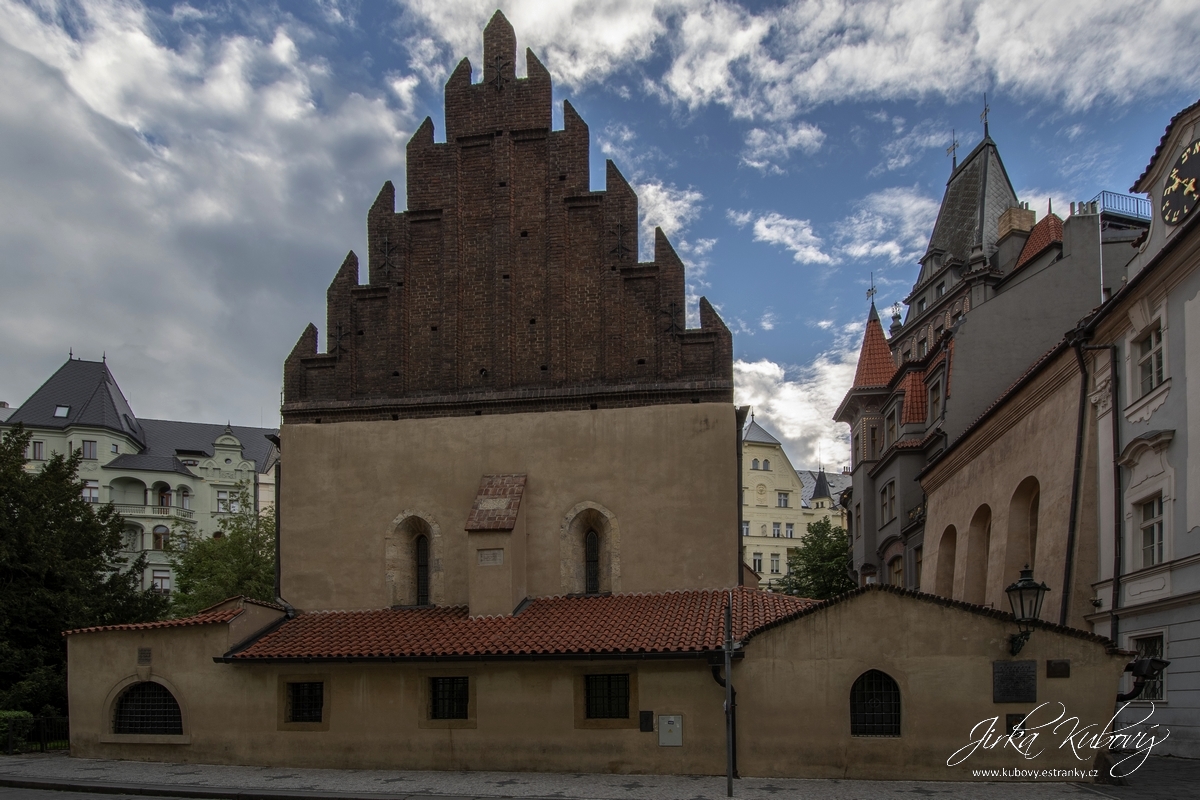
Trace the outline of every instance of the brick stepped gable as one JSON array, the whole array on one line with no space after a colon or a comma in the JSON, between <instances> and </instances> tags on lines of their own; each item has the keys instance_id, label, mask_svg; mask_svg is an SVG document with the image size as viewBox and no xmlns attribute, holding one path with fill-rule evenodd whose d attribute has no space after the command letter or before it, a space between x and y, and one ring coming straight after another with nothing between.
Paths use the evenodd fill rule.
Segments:
<instances>
[{"instance_id":1,"label":"brick stepped gable","mask_svg":"<svg viewBox=\"0 0 1200 800\"><path fill-rule=\"evenodd\" d=\"M611 408L667 403L732 402L732 334L708 302L700 299L700 329L685 330L684 265L661 230L656 231L654 261L638 264L638 197L610 160L605 192L589 192L589 128L564 100L564 131L551 131L551 75L528 49L528 78L515 79L516 39L510 24L498 11L485 30L483 82L471 84L471 64L464 58L449 78L445 91L446 144L435 143L432 120L426 118L407 145L407 211L396 213L394 186L386 183L368 214L369 283L360 285L358 259L351 251L327 291L326 353L318 353L318 330L310 324L285 362L284 420L290 422L389 419L564 409Z\"/></svg>"}]
</instances>

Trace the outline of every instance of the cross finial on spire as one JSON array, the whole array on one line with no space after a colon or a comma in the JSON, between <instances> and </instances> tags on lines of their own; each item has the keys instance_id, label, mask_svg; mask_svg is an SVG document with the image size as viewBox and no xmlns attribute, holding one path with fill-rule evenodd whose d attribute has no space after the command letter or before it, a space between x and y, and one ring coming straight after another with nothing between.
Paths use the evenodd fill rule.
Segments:
<instances>
[{"instance_id":1,"label":"cross finial on spire","mask_svg":"<svg viewBox=\"0 0 1200 800\"><path fill-rule=\"evenodd\" d=\"M952 128L952 143L946 150L946 154L952 156L953 160L952 165L952 171L957 168L957 150L959 146L959 143L956 136L956 131Z\"/></svg>"},{"instance_id":2,"label":"cross finial on spire","mask_svg":"<svg viewBox=\"0 0 1200 800\"><path fill-rule=\"evenodd\" d=\"M983 110L980 116L981 121L984 127L984 137L989 138L988 121L988 116L990 108L987 102L986 91L984 94L984 101Z\"/></svg>"},{"instance_id":3,"label":"cross finial on spire","mask_svg":"<svg viewBox=\"0 0 1200 800\"><path fill-rule=\"evenodd\" d=\"M72 360L73 358L73 348L70 348L69 351L69 360Z\"/></svg>"},{"instance_id":4,"label":"cross finial on spire","mask_svg":"<svg viewBox=\"0 0 1200 800\"><path fill-rule=\"evenodd\" d=\"M871 277L870 288L867 290L866 295L869 301L873 304L873 299L877 292L874 283L873 276L873 272L870 273Z\"/></svg>"}]
</instances>

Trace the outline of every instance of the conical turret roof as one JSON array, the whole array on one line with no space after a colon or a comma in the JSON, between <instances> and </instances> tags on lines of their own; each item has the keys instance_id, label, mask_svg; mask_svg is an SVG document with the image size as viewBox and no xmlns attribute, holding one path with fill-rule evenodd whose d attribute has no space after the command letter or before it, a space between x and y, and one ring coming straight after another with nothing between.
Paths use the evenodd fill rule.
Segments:
<instances>
[{"instance_id":1,"label":"conical turret roof","mask_svg":"<svg viewBox=\"0 0 1200 800\"><path fill-rule=\"evenodd\" d=\"M896 367L874 303L872 302L852 388L875 387L886 386L894 375Z\"/></svg>"}]
</instances>

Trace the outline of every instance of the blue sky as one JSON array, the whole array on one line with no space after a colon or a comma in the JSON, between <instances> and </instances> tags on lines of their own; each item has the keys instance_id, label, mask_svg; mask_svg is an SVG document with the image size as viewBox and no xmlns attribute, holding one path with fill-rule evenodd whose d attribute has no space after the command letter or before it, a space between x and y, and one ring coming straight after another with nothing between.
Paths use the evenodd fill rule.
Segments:
<instances>
[{"instance_id":1,"label":"blue sky","mask_svg":"<svg viewBox=\"0 0 1200 800\"><path fill-rule=\"evenodd\" d=\"M689 265L689 295L709 297L734 332L738 398L785 441L797 466L840 465L846 457L845 431L828 419L852 378L872 272L881 309L901 299L913 281L951 164L945 153L954 129L963 155L981 139L983 95L987 92L991 129L1019 197L1043 214L1049 197L1058 213L1102 190L1125 191L1141 173L1172 113L1198 99L1200 72L1180 68L1180 54L1200 53L1200 0L1129 3L932 0L854 3L825 0L742 4L709 0L527 0L500 4L516 29L523 75L525 46L532 47L555 77L556 124L568 97L591 127L593 188L603 188L604 158L612 158L641 194L644 258L653 225L662 225ZM139 3L101 0L0 2L0 254L0 400L21 403L73 350L78 357L107 358L138 415L149 417L276 424L282 360L309 320L323 326L325 289L348 249L364 252L366 210L385 179L404 186L404 143L427 114L442 137L442 84L459 57L480 61L482 28L498 4L472 0Z\"/></svg>"}]
</instances>

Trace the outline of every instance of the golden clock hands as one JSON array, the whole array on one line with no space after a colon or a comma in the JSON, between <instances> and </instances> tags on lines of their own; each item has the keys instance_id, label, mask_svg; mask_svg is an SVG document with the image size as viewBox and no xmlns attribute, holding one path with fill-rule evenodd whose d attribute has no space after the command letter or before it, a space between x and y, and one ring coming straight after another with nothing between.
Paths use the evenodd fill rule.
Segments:
<instances>
[{"instance_id":1,"label":"golden clock hands","mask_svg":"<svg viewBox=\"0 0 1200 800\"><path fill-rule=\"evenodd\" d=\"M1196 187L1196 178L1194 177L1182 182L1184 189L1184 194L1195 197L1197 196Z\"/></svg>"}]
</instances>

